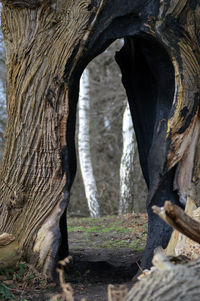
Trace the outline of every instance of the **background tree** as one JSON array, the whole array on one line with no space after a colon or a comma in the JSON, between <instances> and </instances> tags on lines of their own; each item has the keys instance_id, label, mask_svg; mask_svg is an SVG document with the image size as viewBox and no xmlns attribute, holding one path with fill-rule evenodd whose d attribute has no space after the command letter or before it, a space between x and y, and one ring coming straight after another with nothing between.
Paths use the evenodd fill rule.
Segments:
<instances>
[{"instance_id":1,"label":"background tree","mask_svg":"<svg viewBox=\"0 0 200 301\"><path fill-rule=\"evenodd\" d=\"M90 121L90 135L91 157L95 178L99 194L100 200L101 213L105 215L118 214L119 209L120 189L120 165L123 148L123 143L122 126L123 114L127 103L125 90L121 82L121 73L114 59L115 52L119 50L122 46L121 40L117 40L101 54L91 61L88 67L90 74ZM138 157L137 142L134 145L134 157L133 168L130 175L131 180L128 185L132 195L127 199L130 212L145 212L145 203L147 192ZM84 192L84 187L80 173L79 161L75 181L72 187L71 192L69 208L69 214L74 215L79 215L88 216L89 212L87 206L87 201ZM78 119L77 117L76 134L78 138Z\"/></svg>"},{"instance_id":2,"label":"background tree","mask_svg":"<svg viewBox=\"0 0 200 301\"><path fill-rule=\"evenodd\" d=\"M93 172L93 169L91 161L90 146L90 131L89 127L90 121L89 116L90 106L89 83L89 70L86 68L83 73L80 80L79 104L78 107L79 124L78 141L78 151L80 163L80 168L84 184L85 192L89 209L90 215L92 217L100 217L100 211L98 193L96 183Z\"/></svg>"},{"instance_id":3,"label":"background tree","mask_svg":"<svg viewBox=\"0 0 200 301\"><path fill-rule=\"evenodd\" d=\"M0 117L0 161L1 161L5 142L4 139L4 132L7 115L6 112L6 93L5 89L6 83L6 77L5 58L5 51L2 33L1 28L1 20L0 22ZM0 4L0 15L1 13L1 2Z\"/></svg>"},{"instance_id":4,"label":"background tree","mask_svg":"<svg viewBox=\"0 0 200 301\"><path fill-rule=\"evenodd\" d=\"M120 195L119 210L119 214L127 213L130 212L129 204L132 197L131 190L131 186L130 184L133 178L133 175L132 171L134 167L133 168L134 152L134 133L132 119L129 107L129 106L128 102L124 110L123 119L122 131L123 135L123 150L121 159L120 170Z\"/></svg>"}]
</instances>

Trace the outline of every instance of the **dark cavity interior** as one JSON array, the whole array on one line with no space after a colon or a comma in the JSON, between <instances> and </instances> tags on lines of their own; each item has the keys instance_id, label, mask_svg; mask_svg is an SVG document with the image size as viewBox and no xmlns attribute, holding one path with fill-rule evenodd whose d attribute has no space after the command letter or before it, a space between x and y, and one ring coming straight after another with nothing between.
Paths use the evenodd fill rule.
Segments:
<instances>
[{"instance_id":1,"label":"dark cavity interior","mask_svg":"<svg viewBox=\"0 0 200 301\"><path fill-rule=\"evenodd\" d=\"M175 88L175 78L174 69L170 58L167 52L161 43L146 34L142 33L129 36L126 36L124 46L116 55L116 60L122 72L122 81L126 91L129 103L134 125L138 146L142 171L149 190L147 202L147 210L149 218L148 235L147 246L144 253L142 261L142 267L150 267L151 261L154 248L160 245L166 247L171 235L172 229L152 213L151 206L154 205L162 206L165 200L169 200L176 204L180 205L177 192L173 191L173 185L174 175L176 167L172 171L167 171L166 162L167 152L169 148L170 138L166 138L167 124L172 106ZM70 91L69 116L67 132L68 152L65 152L65 159L69 182L66 188L69 191L74 179L76 167L75 142L74 144L75 129L76 105L78 100L79 82L80 77L84 69L87 65L95 56L104 51L113 40L108 36L100 37L99 43L92 43L88 47L88 51L79 65L71 76L70 85ZM68 252L66 246L66 228L64 219L61 219L61 231L63 238L61 245L60 252L61 257Z\"/></svg>"}]
</instances>

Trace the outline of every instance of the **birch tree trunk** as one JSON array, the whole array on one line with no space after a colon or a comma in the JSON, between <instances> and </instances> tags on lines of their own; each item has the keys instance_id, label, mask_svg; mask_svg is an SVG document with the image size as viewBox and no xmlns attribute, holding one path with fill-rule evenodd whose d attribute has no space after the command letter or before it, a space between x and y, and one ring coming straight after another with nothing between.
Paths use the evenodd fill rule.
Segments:
<instances>
[{"instance_id":1,"label":"birch tree trunk","mask_svg":"<svg viewBox=\"0 0 200 301\"><path fill-rule=\"evenodd\" d=\"M7 116L6 111L6 93L5 89L6 79L5 58L5 50L4 46L3 37L1 29L1 21L0 24L0 160L1 162L3 152L4 144L4 135L3 137L6 121ZM0 2L0 15L1 13L1 4Z\"/></svg>"},{"instance_id":2,"label":"birch tree trunk","mask_svg":"<svg viewBox=\"0 0 200 301\"><path fill-rule=\"evenodd\" d=\"M78 110L79 116L79 122L78 143L78 147L80 166L82 176L84 185L85 193L89 209L90 215L92 217L99 217L100 215L99 198L95 178L93 172L90 149L90 120L89 116L90 112L90 106L89 83L89 70L86 68L83 73L80 80L79 104Z\"/></svg>"},{"instance_id":3,"label":"birch tree trunk","mask_svg":"<svg viewBox=\"0 0 200 301\"><path fill-rule=\"evenodd\" d=\"M134 152L134 131L133 126L132 119L129 107L129 106L128 102L124 111L123 118L122 130L123 138L123 148L120 167L120 195L119 210L119 214L124 214L130 212L130 204L132 199L131 192L131 172L133 168Z\"/></svg>"},{"instance_id":4,"label":"birch tree trunk","mask_svg":"<svg viewBox=\"0 0 200 301\"><path fill-rule=\"evenodd\" d=\"M199 109L200 89L199 59L200 5L197 1L175 0L158 1L150 0L127 0L126 3L118 0L109 1L71 0L1 0L3 4L2 17L2 28L5 42L7 75L7 110L6 143L0 171L0 231L12 234L18 242L24 258L47 275L52 275L57 258L68 254L66 222L66 210L69 199L69 194L76 170L75 143L74 144L76 107L79 91L79 80L84 69L93 58L102 52L117 38L126 37L125 45L116 57L122 71L124 85L127 93L139 148L141 166L149 190L147 202L147 208L149 219L148 238L142 266L150 266L154 248L158 245L166 246L173 230L152 213L152 205L162 206L166 198L180 206L189 197L198 203L196 191L200 177L199 135L200 131Z\"/></svg>"}]
</instances>

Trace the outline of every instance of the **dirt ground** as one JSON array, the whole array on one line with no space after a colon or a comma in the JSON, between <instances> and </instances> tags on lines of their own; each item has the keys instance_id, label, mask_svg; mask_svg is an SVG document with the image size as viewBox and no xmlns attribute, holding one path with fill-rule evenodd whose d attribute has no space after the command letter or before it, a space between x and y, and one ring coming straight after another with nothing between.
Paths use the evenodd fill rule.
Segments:
<instances>
[{"instance_id":1,"label":"dirt ground","mask_svg":"<svg viewBox=\"0 0 200 301\"><path fill-rule=\"evenodd\" d=\"M133 285L133 278L137 272L140 261L145 244L147 231L147 217L144 213L139 215L133 214L127 214L119 217L115 216L96 219L88 218L68 218L69 239L70 253L72 257L72 262L66 268L66 282L70 283L74 291L74 300L79 301L84 298L88 301L106 301L108 285L113 284L117 286L124 284L129 288ZM16 279L11 284L11 289L12 295L9 299L9 294L4 294L4 299L0 294L0 300L16 300L24 301L35 300L50 300L52 296L61 291L59 286L53 283L41 287L37 287L33 285L20 286ZM22 282L26 282L25 276Z\"/></svg>"},{"instance_id":2,"label":"dirt ground","mask_svg":"<svg viewBox=\"0 0 200 301\"><path fill-rule=\"evenodd\" d=\"M147 216L144 214L138 215L128 214L120 217L107 217L99 219L82 219L80 225L78 220L74 219L69 221L71 231L69 233L69 244L71 248L71 255L73 258L73 263L69 270L69 274L80 276L71 280L69 276L69 281L74 289L75 300L80 300L85 297L87 301L101 300L102 301L107 300L107 289L109 284L119 285L124 284L130 288L133 284L132 280L138 269L138 265L145 245L147 226ZM79 224L81 228L77 231ZM82 231L84 226L85 232ZM75 231L72 230L76 226Z\"/></svg>"}]
</instances>

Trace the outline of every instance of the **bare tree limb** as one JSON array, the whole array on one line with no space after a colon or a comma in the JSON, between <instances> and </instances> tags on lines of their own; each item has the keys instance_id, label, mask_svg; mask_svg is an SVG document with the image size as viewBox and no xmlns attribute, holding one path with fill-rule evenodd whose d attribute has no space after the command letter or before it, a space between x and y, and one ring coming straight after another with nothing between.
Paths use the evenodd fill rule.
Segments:
<instances>
[{"instance_id":1,"label":"bare tree limb","mask_svg":"<svg viewBox=\"0 0 200 301\"><path fill-rule=\"evenodd\" d=\"M169 201L166 201L163 207L160 208L156 206L152 206L153 212L159 215L161 219L162 219L171 226L191 239L199 243L200 243L200 223L196 221L189 216L179 207L173 204Z\"/></svg>"}]
</instances>

